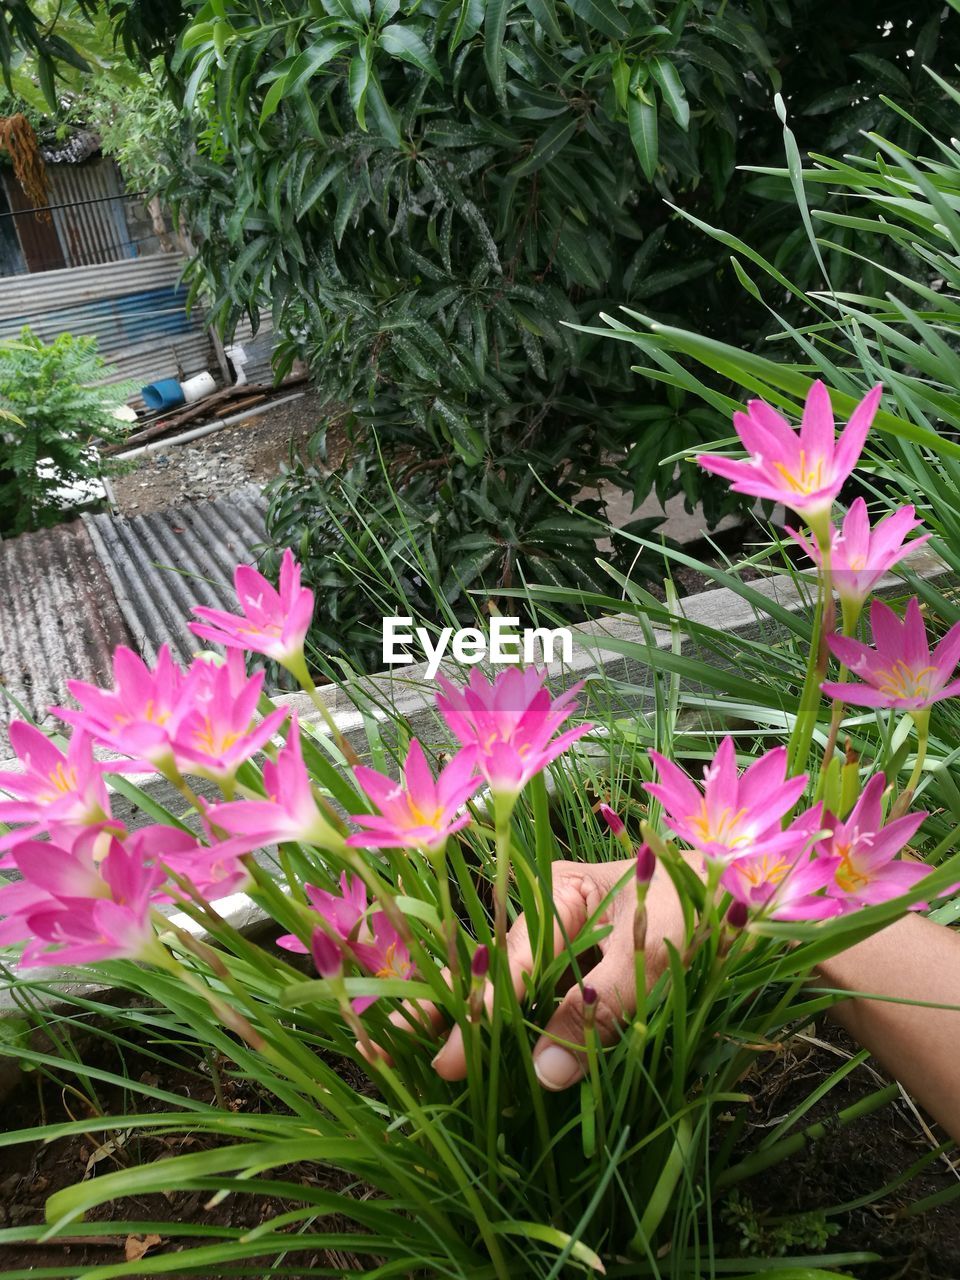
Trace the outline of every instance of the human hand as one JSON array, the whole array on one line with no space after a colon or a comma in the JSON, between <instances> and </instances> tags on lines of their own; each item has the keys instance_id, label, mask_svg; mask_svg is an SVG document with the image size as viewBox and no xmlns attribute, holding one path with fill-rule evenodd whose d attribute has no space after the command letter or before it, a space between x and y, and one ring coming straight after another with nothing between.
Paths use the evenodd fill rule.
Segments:
<instances>
[{"instance_id":1,"label":"human hand","mask_svg":"<svg viewBox=\"0 0 960 1280\"><path fill-rule=\"evenodd\" d=\"M585 1056L570 1051L566 1044L585 1045L583 987L588 985L598 996L591 1015L602 1044L614 1042L620 1025L636 1012L634 934L636 892L632 874L599 918L613 927L599 944L602 960L564 995L533 1050L534 1067L541 1085L556 1092L575 1084L584 1075ZM555 954L582 931L607 896L636 867L633 859L600 864L561 861L553 863L553 893L557 921L554 940ZM675 887L666 871L658 864L646 898L647 921L646 968L648 991L656 982L668 964L665 939L682 948L684 936L683 913ZM508 964L518 1000L525 998L525 977L535 969L526 921L521 915L507 934ZM465 1078L468 1070L461 1029L456 1026L433 1061L439 1075L450 1082ZM492 1001L492 991L488 991L488 1006Z\"/></svg>"}]
</instances>

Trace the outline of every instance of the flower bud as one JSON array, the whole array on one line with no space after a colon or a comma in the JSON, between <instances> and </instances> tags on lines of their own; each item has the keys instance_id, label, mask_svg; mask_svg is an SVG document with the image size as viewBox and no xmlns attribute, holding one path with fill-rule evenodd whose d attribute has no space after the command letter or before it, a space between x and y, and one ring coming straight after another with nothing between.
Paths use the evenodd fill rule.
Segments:
<instances>
[{"instance_id":1,"label":"flower bud","mask_svg":"<svg viewBox=\"0 0 960 1280\"><path fill-rule=\"evenodd\" d=\"M739 932L746 926L749 918L749 912L746 904L739 901L734 901L728 910L726 918L726 923L729 929Z\"/></svg>"},{"instance_id":2,"label":"flower bud","mask_svg":"<svg viewBox=\"0 0 960 1280\"><path fill-rule=\"evenodd\" d=\"M613 835L618 838L625 832L625 826L622 820L616 812L608 805L604 803L599 806L599 813L606 823Z\"/></svg>"},{"instance_id":3,"label":"flower bud","mask_svg":"<svg viewBox=\"0 0 960 1280\"><path fill-rule=\"evenodd\" d=\"M317 971L322 978L327 979L339 977L342 972L342 958L340 950L336 943L322 929L318 928L313 931L311 942L311 952Z\"/></svg>"},{"instance_id":4,"label":"flower bud","mask_svg":"<svg viewBox=\"0 0 960 1280\"><path fill-rule=\"evenodd\" d=\"M471 963L471 973L472 977L476 982L483 979L488 975L490 964L490 956L489 949L486 945L480 944L474 951Z\"/></svg>"},{"instance_id":5,"label":"flower bud","mask_svg":"<svg viewBox=\"0 0 960 1280\"><path fill-rule=\"evenodd\" d=\"M598 997L598 993L594 987L585 984L582 989L583 1013L584 1025L587 1029L591 1029L595 1026Z\"/></svg>"},{"instance_id":6,"label":"flower bud","mask_svg":"<svg viewBox=\"0 0 960 1280\"><path fill-rule=\"evenodd\" d=\"M644 843L638 849L636 855L636 877L638 888L642 886L646 887L653 878L656 868L656 857L648 844Z\"/></svg>"}]
</instances>

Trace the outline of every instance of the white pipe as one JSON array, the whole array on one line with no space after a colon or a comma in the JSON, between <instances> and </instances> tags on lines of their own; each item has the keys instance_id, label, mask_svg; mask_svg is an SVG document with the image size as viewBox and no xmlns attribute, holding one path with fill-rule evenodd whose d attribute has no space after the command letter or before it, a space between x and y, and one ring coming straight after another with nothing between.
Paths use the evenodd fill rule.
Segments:
<instances>
[{"instance_id":1,"label":"white pipe","mask_svg":"<svg viewBox=\"0 0 960 1280\"><path fill-rule=\"evenodd\" d=\"M230 416L222 420L192 429L177 436L152 442L117 455L118 458L128 460L147 454L166 449L171 445L184 444L216 432L230 425L262 414L282 405L303 397L307 393L300 391L262 405Z\"/></svg>"}]
</instances>

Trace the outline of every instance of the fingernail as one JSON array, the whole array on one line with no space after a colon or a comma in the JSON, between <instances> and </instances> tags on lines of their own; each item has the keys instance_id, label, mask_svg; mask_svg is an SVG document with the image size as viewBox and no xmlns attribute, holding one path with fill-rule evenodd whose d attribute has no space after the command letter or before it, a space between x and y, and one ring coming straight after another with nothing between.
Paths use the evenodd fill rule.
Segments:
<instances>
[{"instance_id":1,"label":"fingernail","mask_svg":"<svg viewBox=\"0 0 960 1280\"><path fill-rule=\"evenodd\" d=\"M579 1078L581 1071L579 1061L573 1054L557 1045L549 1045L535 1060L535 1072L542 1086L550 1090L557 1091L567 1088Z\"/></svg>"}]
</instances>

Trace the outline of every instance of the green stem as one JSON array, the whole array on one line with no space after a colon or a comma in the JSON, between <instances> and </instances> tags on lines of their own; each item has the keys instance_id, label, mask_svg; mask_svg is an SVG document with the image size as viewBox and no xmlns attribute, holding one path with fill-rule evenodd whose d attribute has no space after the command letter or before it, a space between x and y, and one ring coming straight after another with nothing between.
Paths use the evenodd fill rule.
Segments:
<instances>
[{"instance_id":1,"label":"green stem","mask_svg":"<svg viewBox=\"0 0 960 1280\"><path fill-rule=\"evenodd\" d=\"M283 664L298 682L303 690L310 698L330 732L339 749L350 766L354 767L361 762L359 757L338 726L324 700L320 695L307 667L303 651Z\"/></svg>"},{"instance_id":2,"label":"green stem","mask_svg":"<svg viewBox=\"0 0 960 1280\"><path fill-rule=\"evenodd\" d=\"M811 521L811 529L817 539L821 554L821 566L818 575L818 596L811 637L811 645L795 723L788 750L788 776L793 776L803 771L806 765L821 702L820 686L826 672L828 652L825 641L833 610L829 520L828 516L814 525Z\"/></svg>"}]
</instances>

